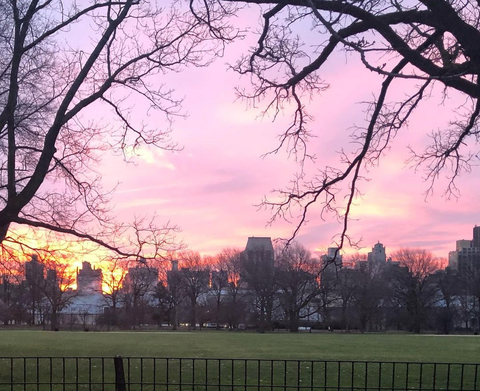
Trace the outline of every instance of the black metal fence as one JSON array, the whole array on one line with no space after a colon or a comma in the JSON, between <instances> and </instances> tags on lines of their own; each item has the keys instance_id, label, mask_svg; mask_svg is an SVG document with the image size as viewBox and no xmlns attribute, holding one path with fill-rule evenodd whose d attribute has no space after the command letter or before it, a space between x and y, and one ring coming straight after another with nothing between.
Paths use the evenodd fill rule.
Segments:
<instances>
[{"instance_id":1,"label":"black metal fence","mask_svg":"<svg viewBox=\"0 0 480 391\"><path fill-rule=\"evenodd\" d=\"M269 360L241 359L172 358L101 357L91 358L69 357L50 357L0 358L0 391L161 391L324 391L413 390L432 391L436 390L465 391L480 390L480 364L454 363L372 362L366 361Z\"/></svg>"}]
</instances>

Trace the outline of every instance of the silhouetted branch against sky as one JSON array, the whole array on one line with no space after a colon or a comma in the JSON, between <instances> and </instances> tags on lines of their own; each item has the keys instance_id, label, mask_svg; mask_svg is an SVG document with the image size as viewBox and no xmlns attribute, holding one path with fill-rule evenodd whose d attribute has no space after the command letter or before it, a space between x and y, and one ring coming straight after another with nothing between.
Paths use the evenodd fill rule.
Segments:
<instances>
[{"instance_id":1,"label":"silhouetted branch against sky","mask_svg":"<svg viewBox=\"0 0 480 391\"><path fill-rule=\"evenodd\" d=\"M240 90L238 96L257 103L261 101L266 109L275 113L289 111L292 116L291 124L280 137L279 148L284 148L296 155L301 167L300 172L286 189L277 191L274 198L267 197L261 205L272 210L271 222L280 219L294 219L295 225L291 240L296 237L309 218L323 218L326 213L333 213L343 225L337 242L341 247L348 239L347 230L351 206L359 195L359 184L388 151L397 134L405 129L411 116L431 94L441 92L446 102L453 90L465 97L463 104L452 109L450 125L437 131L424 127L431 141L424 151L418 151L412 147L409 163L425 175L428 196L439 176L447 176L449 180L445 193L446 197L459 196L454 180L478 162L478 138L480 50L480 9L477 1L461 0L427 0L413 1L391 0L288 0L282 1L260 0L226 0L222 3L255 4L260 5L264 24L259 28L257 45L234 66L235 70L251 80L251 86ZM323 132L341 132L343 129L312 129L309 99L327 89L329 80L323 80L322 71L338 52L344 52L348 62L360 62L365 68L381 77L375 96L366 106L365 125L352 125L351 143L339 152L340 159L336 166L322 166L322 156L317 156L316 165L319 170L313 174L304 168L314 154L309 148L309 140L312 135L321 138ZM321 203L320 215L312 216L311 208Z\"/></svg>"},{"instance_id":2,"label":"silhouetted branch against sky","mask_svg":"<svg viewBox=\"0 0 480 391\"><path fill-rule=\"evenodd\" d=\"M176 226L139 213L129 223L116 220L119 214L111 202L113 191L102 186L109 181L100 167L107 152L114 152L127 160L149 146L171 151L181 149L170 137L173 121L188 112L181 106L188 97L173 90L182 83L175 74L186 69L205 68L224 55L225 45L257 33L256 45L248 53L244 50L229 68L244 76L236 93L276 121L281 131L277 145L262 152L294 157L300 166L290 185L263 201L262 206L272 211L270 222L284 218L294 223L291 241L311 219L337 219L341 224L337 245L356 244L348 235L352 210L372 169L379 165L411 120L429 98L440 96L444 111L451 110L450 123L435 131L426 122L420 130L431 142L423 151L414 144L405 159L425 176L428 195L439 178L448 177L445 196L459 196L455 180L477 163L480 55L479 2L464 0L347 0L343 1L323 0L191 0L164 2L124 1L105 1L83 4L58 0L24 0L0 3L0 241L10 241L12 224L31 226L84 240L114 251L122 258L163 257L166 251L179 249ZM340 67L339 54L350 64L355 63L378 79L378 85L372 86L373 98L363 101L364 121L350 123L347 129L328 127L316 118L318 109L310 104L329 90L328 66ZM351 141L340 141L331 149L339 150L337 164L316 151L313 141L331 139L332 132L339 141L347 133ZM217 92L213 84L221 81L217 75L209 81L209 91L196 91L202 80L186 81L188 94L196 96L199 108ZM258 4L263 19L247 31L237 28L239 12ZM203 135L218 119L218 109L209 104L208 120L194 129ZM346 98L355 90L355 84L342 91ZM220 131L215 136L215 147L221 151ZM448 104L452 93L464 100ZM247 184L252 186L254 174L250 172ZM230 115L229 126L239 119ZM241 187L235 175L230 181ZM353 109L345 105L345 114ZM206 225L202 214L202 229Z\"/></svg>"},{"instance_id":3,"label":"silhouetted branch against sky","mask_svg":"<svg viewBox=\"0 0 480 391\"><path fill-rule=\"evenodd\" d=\"M193 14L186 4L181 2L155 3L134 0L81 3L58 0L21 0L0 3L0 160L0 243L9 242L9 230L12 224L28 225L90 241L126 257L161 257L164 252L182 247L173 240L178 227L170 224L159 224L153 219L141 216L131 223L116 222L110 201L111 192L102 188L102 177L95 169L104 151L112 150L122 153L125 158L136 153L142 145L152 145L165 150L178 148L170 138L170 126L174 118L182 115L181 100L167 83L169 73L177 73L187 66L204 67L222 54L225 42L235 38L236 32L222 21L229 15L228 8L212 3L207 16L204 8ZM145 123L141 118L151 112L162 113L163 123ZM86 114L93 107L109 116L106 122Z\"/></svg>"}]
</instances>

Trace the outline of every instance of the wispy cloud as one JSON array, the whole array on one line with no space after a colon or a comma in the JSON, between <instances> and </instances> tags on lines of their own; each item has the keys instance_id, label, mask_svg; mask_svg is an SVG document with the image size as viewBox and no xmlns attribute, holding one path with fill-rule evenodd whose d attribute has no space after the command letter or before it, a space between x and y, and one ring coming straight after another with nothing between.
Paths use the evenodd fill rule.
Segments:
<instances>
[{"instance_id":1,"label":"wispy cloud","mask_svg":"<svg viewBox=\"0 0 480 391\"><path fill-rule=\"evenodd\" d=\"M106 158L101 170L108 183L120 182L113 202L119 206L116 210L120 217L140 213L156 212L182 228L182 238L194 249L207 253L219 252L222 247L243 247L247 236L289 237L294 226L283 221L267 225L271 215L270 210L258 210L256 206L273 189L284 188L299 169L293 157L284 151L262 158L263 154L273 150L278 144L278 135L284 131L290 119L286 108L273 123L271 117L258 118L262 108L253 108L236 99L234 89L236 85L248 85L248 80L240 80L235 73L228 71L221 60L209 67L190 70L170 77L180 96L185 96L184 105L189 116L174 123L173 139L184 149L179 153L171 153L151 148L143 148L131 153L135 164L126 164L116 159ZM442 197L447 182L440 178L433 197L424 198L429 185L422 180L422 170L416 171L406 167L409 145L421 150L427 144L429 131L448 126L447 110L438 109L439 99L431 98L412 118L408 127L398 132L391 147L374 167L362 173L368 179L359 183L363 196L356 200L349 225L349 234L367 249L378 241L384 242L389 252L404 246L424 247L444 256L454 247L455 239L471 237L471 229L480 218L477 206L480 192L477 182L479 171L475 168L470 175L459 178L458 184L463 194L458 202ZM331 88L312 98L307 109L316 119L308 125L316 137L310 140L309 152L317 156L315 163L305 166L307 175L314 175L320 167L340 165L337 151L343 149L348 153L355 152L358 147L349 136L355 128L365 126L365 102L373 100L381 79L339 54L336 62L323 70L322 77L329 81ZM307 223L297 238L311 250L329 247L342 229L334 215L321 215L319 208L313 208ZM232 62L245 51L249 41L233 46L225 57ZM408 93L408 83L388 97L392 101ZM153 115L147 120L161 124L164 118ZM454 98L444 104L455 105Z\"/></svg>"}]
</instances>

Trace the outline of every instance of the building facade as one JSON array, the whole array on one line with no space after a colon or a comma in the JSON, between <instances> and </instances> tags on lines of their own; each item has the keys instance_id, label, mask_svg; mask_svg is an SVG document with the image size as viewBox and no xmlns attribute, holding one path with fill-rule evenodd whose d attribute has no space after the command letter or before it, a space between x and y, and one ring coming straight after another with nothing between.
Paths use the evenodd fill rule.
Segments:
<instances>
[{"instance_id":1,"label":"building facade","mask_svg":"<svg viewBox=\"0 0 480 391\"><path fill-rule=\"evenodd\" d=\"M387 260L386 255L386 250L385 246L381 243L377 242L372 249L372 251L368 253L367 259L368 263L379 264L385 264Z\"/></svg>"},{"instance_id":2,"label":"building facade","mask_svg":"<svg viewBox=\"0 0 480 391\"><path fill-rule=\"evenodd\" d=\"M77 269L77 290L84 292L102 292L102 273L101 269L92 268L92 265L88 262L84 261L82 264L82 269Z\"/></svg>"},{"instance_id":3,"label":"building facade","mask_svg":"<svg viewBox=\"0 0 480 391\"><path fill-rule=\"evenodd\" d=\"M241 256L246 260L250 262L260 262L273 267L274 261L274 250L272 242L270 237L249 237L247 241L246 247Z\"/></svg>"},{"instance_id":4,"label":"building facade","mask_svg":"<svg viewBox=\"0 0 480 391\"><path fill-rule=\"evenodd\" d=\"M449 253L449 267L460 272L468 270L472 268L480 269L480 227L476 226L473 229L473 240L466 240L464 239L456 241L456 250Z\"/></svg>"}]
</instances>

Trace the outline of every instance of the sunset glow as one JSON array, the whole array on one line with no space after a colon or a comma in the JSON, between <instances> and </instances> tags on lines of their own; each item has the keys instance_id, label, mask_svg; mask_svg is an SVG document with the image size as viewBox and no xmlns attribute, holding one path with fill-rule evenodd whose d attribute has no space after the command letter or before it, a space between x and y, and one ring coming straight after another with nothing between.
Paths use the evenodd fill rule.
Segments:
<instances>
[{"instance_id":1,"label":"sunset glow","mask_svg":"<svg viewBox=\"0 0 480 391\"><path fill-rule=\"evenodd\" d=\"M279 144L278 137L288 126L292 108L284 106L276 119L272 112L262 116L262 103L255 107L237 99L234 88L248 86L249 80L240 78L225 65L234 63L255 41L255 35L248 35L246 39L227 46L225 58L219 58L208 67L189 68L182 72L168 75L168 85L174 88L178 99L184 98L183 107L187 118L177 117L173 124L172 141L178 144L178 151L166 151L147 146L126 150L127 163L120 156L105 152L96 170L101 174L105 189L117 188L112 197L114 215L121 221L130 221L139 216L157 215L160 221L177 225L181 230L176 239L204 255L214 255L227 247L244 248L248 236L265 236L275 238L289 238L300 215L295 210L287 221L279 219L270 223L272 211L257 207L265 196L270 197L272 189L283 189L301 169L293 156L284 149L272 154ZM453 94L444 101L439 91L432 91L432 97L415 114L407 127L401 129L389 150L381 157L379 166L369 167L358 187L360 192L354 203L348 233L355 240L360 242L360 248L344 248L345 253L367 252L376 241L382 242L390 253L405 246L424 248L443 258L454 248L456 239L470 238L473 225L480 223L478 167L458 179L459 198L445 197L444 193L448 180L448 172L436 182L433 193L426 196L429 184L424 181L421 169L417 172L406 164L409 155L408 146L419 150L427 144L429 131L446 126L452 118L449 109L461 106L462 102ZM347 154L356 150L350 139L353 125L364 126L365 102L371 98L382 79L370 72L352 55L337 54L323 70L322 77L330 84L327 90L313 97L306 110L315 118L309 125L314 136L308 146L308 152L317 157L314 162L306 162L305 173L310 176L320 167L341 165L338 153L343 147ZM335 215L321 214L320 208L313 207L296 240L314 252L335 245L342 228ZM96 246L63 243L41 235L31 238L32 247L68 247L70 264L72 272L85 260L106 271L109 265L105 253ZM144 118L144 122L163 130L168 127L162 115L153 112ZM258 9L244 9L238 22L246 27L258 18ZM109 122L101 107L89 114L100 122ZM27 235L21 227L12 227L15 234ZM402 95L407 92L399 87L394 94ZM132 101L132 113L137 108ZM339 200L346 195L340 192Z\"/></svg>"}]
</instances>

